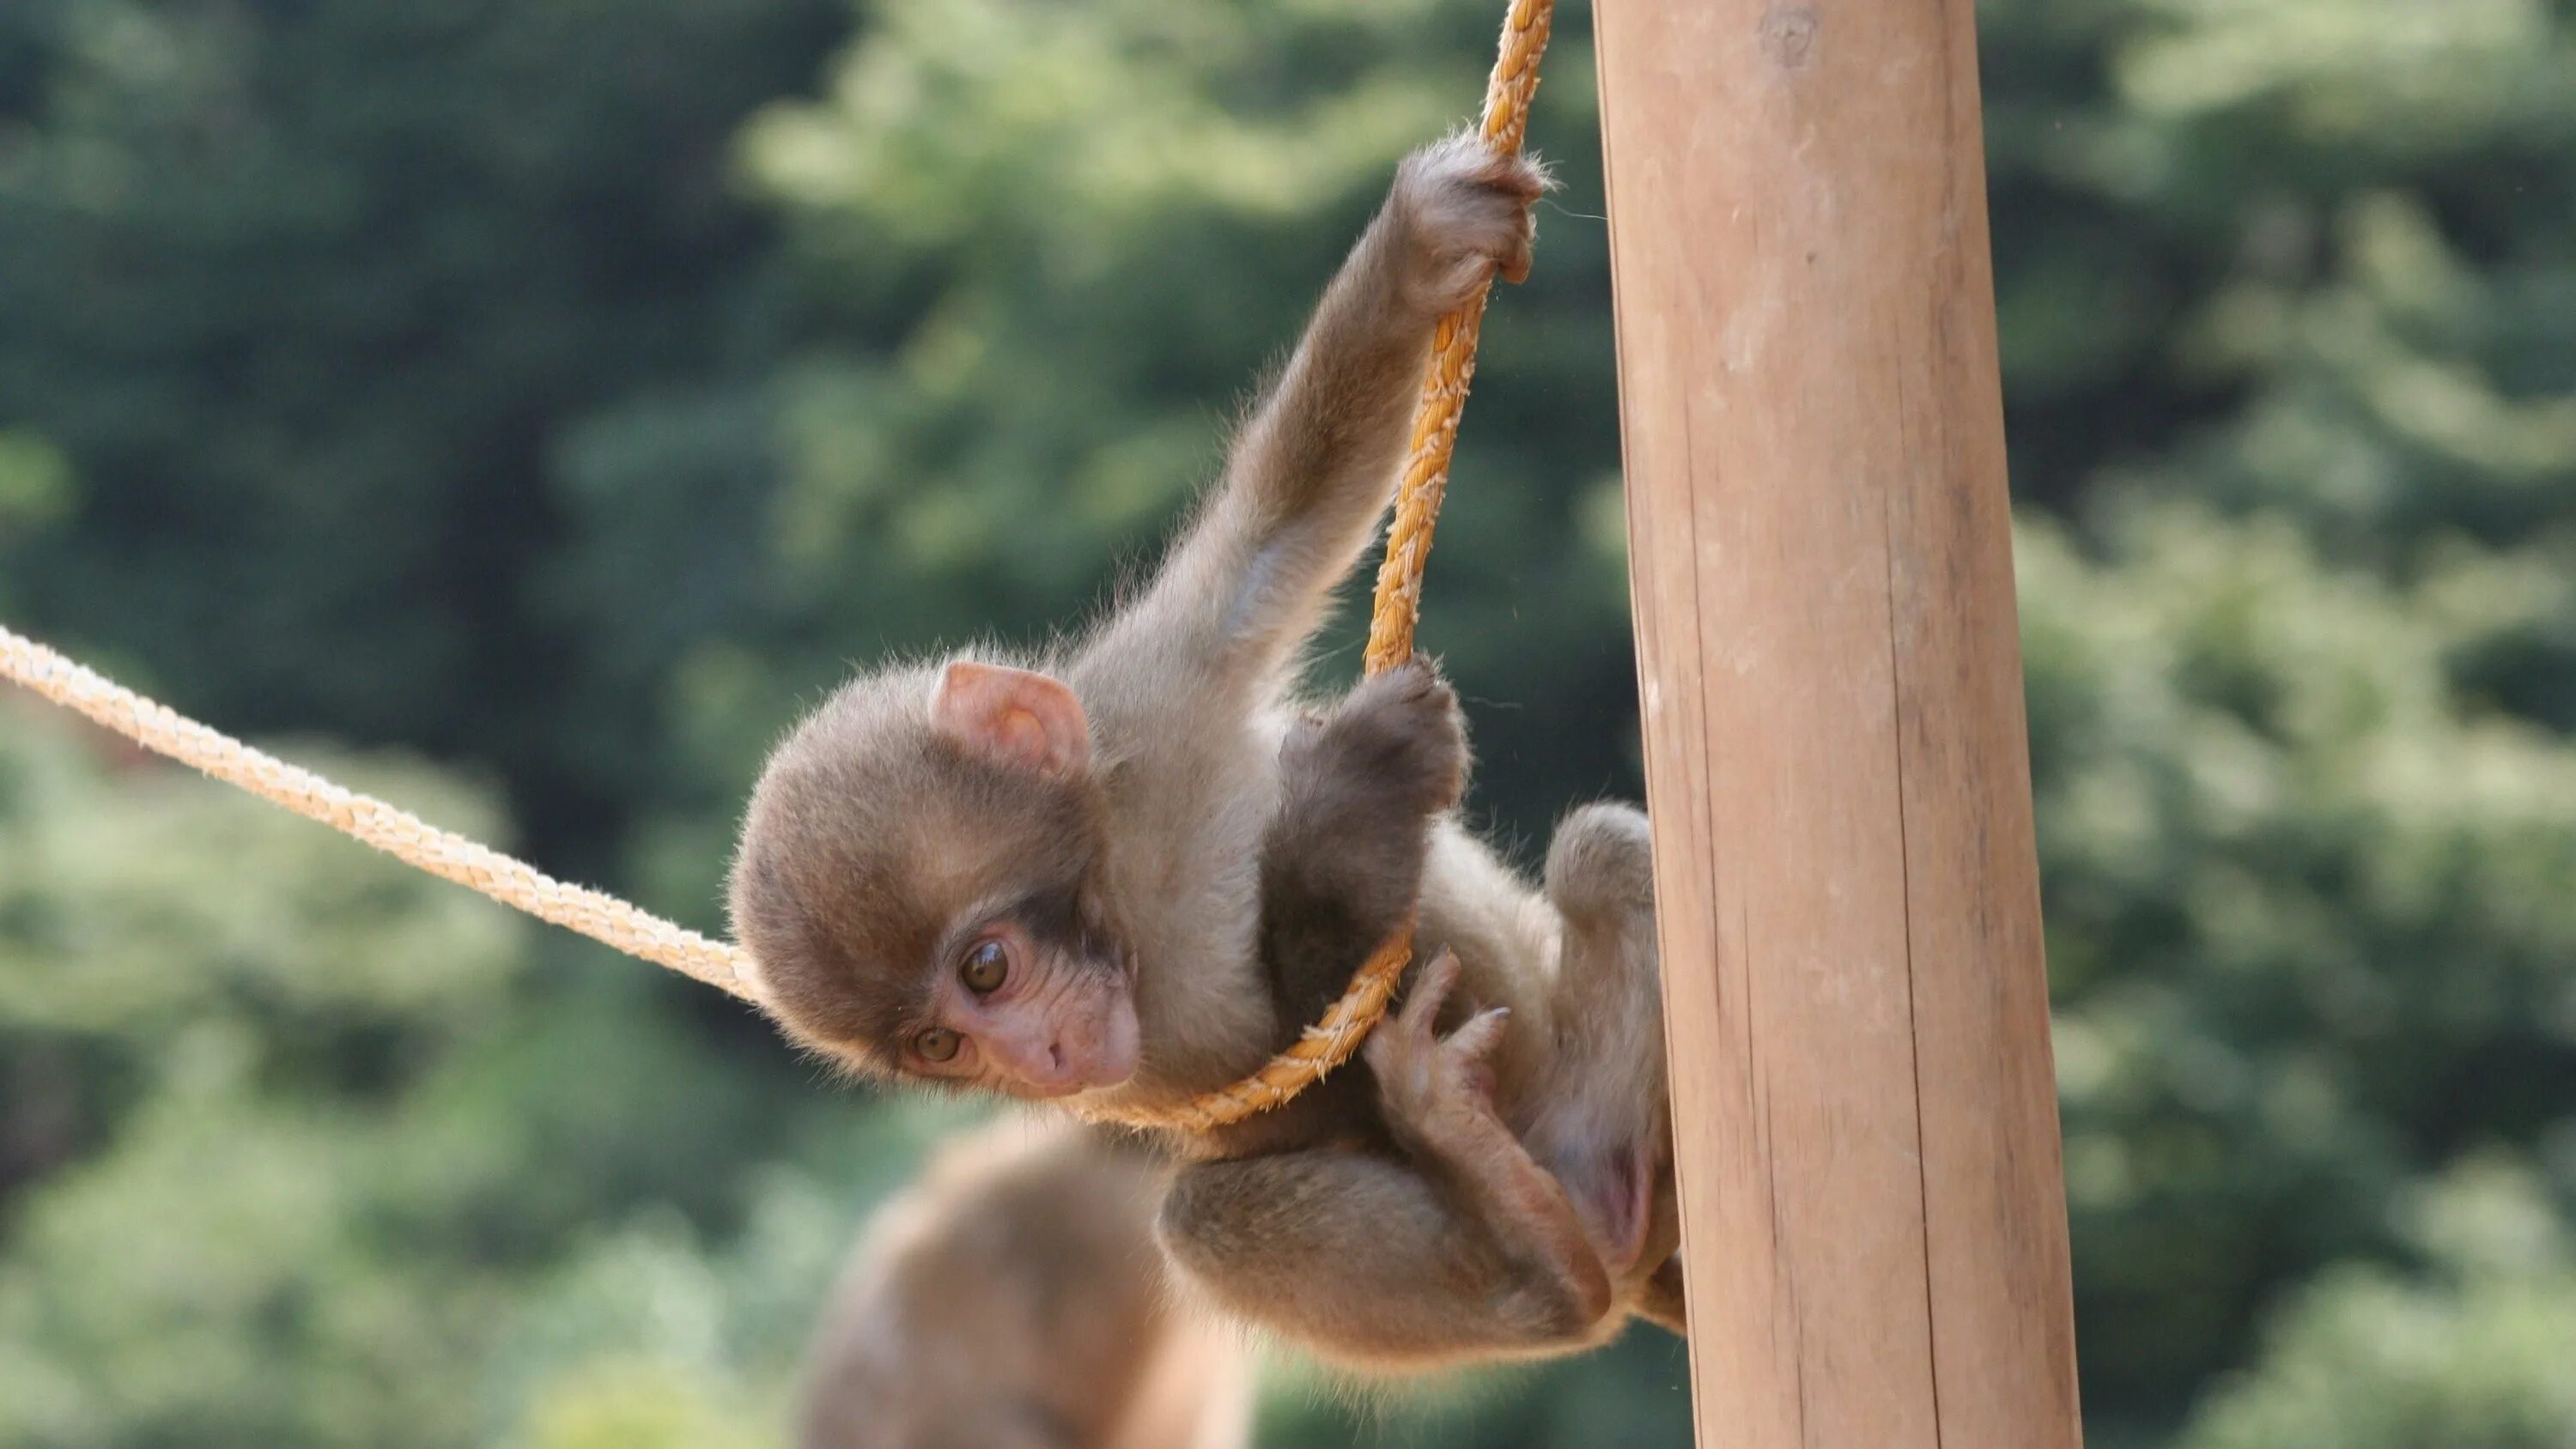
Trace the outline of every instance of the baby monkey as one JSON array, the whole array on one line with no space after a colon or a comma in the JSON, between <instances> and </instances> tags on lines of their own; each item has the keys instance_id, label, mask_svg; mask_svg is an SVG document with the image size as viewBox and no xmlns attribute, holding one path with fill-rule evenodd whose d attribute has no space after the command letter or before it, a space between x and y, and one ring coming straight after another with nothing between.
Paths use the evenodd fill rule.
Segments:
<instances>
[{"instance_id":1,"label":"baby monkey","mask_svg":"<svg viewBox=\"0 0 2576 1449\"><path fill-rule=\"evenodd\" d=\"M1417 959L1400 1002L1355 1063L1278 1109L1217 1133L1160 1133L1178 1165L1157 1226L1182 1275L1227 1309L1342 1362L1384 1370L1569 1351L1607 1340L1637 1311L1677 1326L1669 1139L1646 822L1635 809L1597 804L1562 823L1535 891L1456 820L1469 758L1454 694L1422 660L1369 679L1321 710L1290 699L1297 661L1388 506L1436 322L1493 274L1525 275L1543 172L1462 135L1415 152L1324 296L1282 373L1240 429L1221 478L1150 581L1079 639L1025 658L983 651L852 680L776 751L752 797L731 883L733 922L789 1035L865 1073L1108 1110L1169 1106L1241 1077L1298 1036L1380 940L1417 918Z\"/></svg>"}]
</instances>

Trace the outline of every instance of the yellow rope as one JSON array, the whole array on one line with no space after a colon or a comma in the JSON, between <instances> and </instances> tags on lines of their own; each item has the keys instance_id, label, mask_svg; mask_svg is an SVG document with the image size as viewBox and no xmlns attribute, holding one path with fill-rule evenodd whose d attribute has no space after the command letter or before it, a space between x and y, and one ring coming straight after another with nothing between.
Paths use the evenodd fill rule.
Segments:
<instances>
[{"instance_id":1,"label":"yellow rope","mask_svg":"<svg viewBox=\"0 0 2576 1449\"><path fill-rule=\"evenodd\" d=\"M258 751L132 692L40 644L0 627L0 675L151 750L359 840L421 870L748 1000L755 1000L743 952L665 921L606 894L559 882L512 858L424 822L414 815Z\"/></svg>"},{"instance_id":2,"label":"yellow rope","mask_svg":"<svg viewBox=\"0 0 2576 1449\"><path fill-rule=\"evenodd\" d=\"M608 895L554 880L523 863L240 743L108 680L50 649L0 626L0 675L153 751L350 836L419 869L754 1003L761 1001L746 953L668 922ZM1411 657L1424 571L1472 371L1489 286L1439 324L1376 588L1365 667L1372 674ZM1252 1076L1165 1112L1098 1114L1134 1125L1209 1130L1275 1107L1347 1060L1382 1016L1411 956L1409 927L1375 953L1320 1021ZM1481 133L1498 154L1519 154L1550 28L1553 0L1513 0L1485 102Z\"/></svg>"},{"instance_id":3,"label":"yellow rope","mask_svg":"<svg viewBox=\"0 0 2576 1449\"><path fill-rule=\"evenodd\" d=\"M1373 675L1412 657L1427 559L1473 370L1490 280L1466 304L1440 321L1417 405L1408 456L1376 585L1364 669ZM1412 929L1408 926L1372 955L1340 998L1299 1039L1252 1075L1170 1110L1151 1113L1097 1112L1096 1117L1138 1125L1204 1130L1227 1125L1281 1105L1349 1059L1382 1017L1411 957ZM1553 0L1512 0L1482 111L1481 135L1499 155L1520 154L1552 20Z\"/></svg>"}]
</instances>

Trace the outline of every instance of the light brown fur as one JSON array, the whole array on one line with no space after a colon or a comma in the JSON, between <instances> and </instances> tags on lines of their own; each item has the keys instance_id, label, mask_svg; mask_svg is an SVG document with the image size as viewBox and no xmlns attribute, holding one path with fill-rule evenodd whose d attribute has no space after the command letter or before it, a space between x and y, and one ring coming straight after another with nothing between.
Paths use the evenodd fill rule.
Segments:
<instances>
[{"instance_id":1,"label":"light brown fur","mask_svg":"<svg viewBox=\"0 0 2576 1449\"><path fill-rule=\"evenodd\" d=\"M1177 1302L1149 1228L1166 1176L1144 1153L1115 1149L1070 1127L1007 1121L944 1147L916 1184L879 1211L837 1287L810 1345L800 1413L799 1449L1243 1449L1250 1442L1252 1370L1238 1331Z\"/></svg>"},{"instance_id":2,"label":"light brown fur","mask_svg":"<svg viewBox=\"0 0 2576 1449\"><path fill-rule=\"evenodd\" d=\"M1493 270L1522 271L1540 173L1460 137L1417 153L1319 305L1305 337L1239 435L1223 479L1151 582L1085 639L1001 673L973 662L854 681L779 751L754 798L735 875L734 917L791 1035L869 1070L1110 1109L1166 1106L1242 1076L1287 1042L1418 896L1421 954L1453 953L1458 986L1414 972L1408 1007L1374 1036L1365 1060L1243 1127L1167 1141L1184 1166L1160 1217L1164 1242L1193 1283L1231 1310L1342 1361L1388 1369L1580 1348L1616 1333L1674 1247L1644 818L1625 806L1578 811L1558 834L1544 892L1534 890L1454 818L1467 761L1454 698L1426 664L1369 684L1310 724L1289 692L1299 655L1385 512L1434 322ZM956 941L1009 931L1015 984L989 999L954 989ZM949 1031L991 1036L951 1062L924 1063L919 1045ZM1026 931L1007 901L1018 890L1055 903ZM1139 1051L1120 1051L1129 1011Z\"/></svg>"}]
</instances>

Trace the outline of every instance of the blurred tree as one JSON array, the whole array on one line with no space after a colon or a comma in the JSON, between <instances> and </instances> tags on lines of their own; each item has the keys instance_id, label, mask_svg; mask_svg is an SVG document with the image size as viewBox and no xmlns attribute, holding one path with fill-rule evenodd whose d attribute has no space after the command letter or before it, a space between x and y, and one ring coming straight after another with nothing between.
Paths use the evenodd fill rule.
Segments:
<instances>
[{"instance_id":1,"label":"blurred tree","mask_svg":"<svg viewBox=\"0 0 2576 1449\"><path fill-rule=\"evenodd\" d=\"M494 1317L546 1299L549 1266L613 1234L629 1203L662 1204L730 1233L755 1198L732 1174L814 1128L773 1076L728 1074L699 1039L669 1030L645 993L547 985L523 969L532 927L496 907L207 782L128 756L13 699L0 707L0 1176L0 1446L480 1443L492 1419L518 1417L469 1391L491 1372ZM339 755L316 766L487 838L507 838L475 798L414 767ZM837 1128L829 1142L858 1158L834 1177L846 1205L894 1170L926 1128L890 1117L871 1140ZM786 1362L800 1327L770 1322L767 1363ZM761 1279L770 1319L804 1312ZM805 1256L819 1291L838 1241Z\"/></svg>"},{"instance_id":2,"label":"blurred tree","mask_svg":"<svg viewBox=\"0 0 2576 1449\"><path fill-rule=\"evenodd\" d=\"M2576 1341L2576 1254L2565 1223L2538 1185L2511 1168L2485 1167L2447 1177L2418 1214L2412 1235L2428 1253L2434 1271L2418 1280L2376 1267L2336 1271L2302 1293L2276 1326L2255 1369L2224 1382L2179 1449L2270 1449L2283 1445L2334 1445L2344 1449L2557 1449L2576 1440L2576 1376L2568 1372L2568 1346Z\"/></svg>"},{"instance_id":3,"label":"blurred tree","mask_svg":"<svg viewBox=\"0 0 2576 1449\"><path fill-rule=\"evenodd\" d=\"M2052 960L2059 996L2058 1047L2089 1406L2097 1413L2180 1406L2199 1377L2232 1360L2271 1289L2343 1254L2390 1252L2384 1204L2409 1181L2467 1147L2509 1141L2528 1148L2563 1118L2576 1072L2576 864L2576 751L2526 722L2463 711L2443 667L2455 631L2442 610L2354 575L2329 572L2286 523L2228 527L2196 507L2139 509L2105 564L2084 563L2055 529L2024 532L2023 595Z\"/></svg>"},{"instance_id":4,"label":"blurred tree","mask_svg":"<svg viewBox=\"0 0 2576 1449\"><path fill-rule=\"evenodd\" d=\"M892 0L839 63L823 100L774 106L747 131L747 172L787 219L786 268L803 336L758 387L604 422L581 454L582 544L590 555L683 583L661 594L683 732L729 800L794 706L859 659L989 630L1025 639L1081 615L1151 552L1218 459L1229 409L1289 341L1404 150L1472 113L1494 21L1482 4L1175 5L1152 0L1072 7L1004 0ZM1440 548L1426 634L1476 701L1484 799L1513 826L1532 831L1584 793L1635 788L1632 672L1625 647L1606 266L1580 12L1563 22L1532 134L1569 183L1541 224L1547 265L1497 308ZM739 457L734 438L763 421L780 476L751 537L757 567L737 567L738 533L675 508L639 510L633 500L703 495L704 460ZM764 653L791 688L741 659L739 637L707 637L711 575L751 578ZM681 855L704 861L727 818L697 799L704 832ZM1347 677L1357 660L1344 650L1322 672Z\"/></svg>"},{"instance_id":5,"label":"blurred tree","mask_svg":"<svg viewBox=\"0 0 2576 1449\"><path fill-rule=\"evenodd\" d=\"M2298 0L2252 8L2184 0L2082 7L1993 4L1987 26L2008 387L2023 492L2064 506L2074 527L2025 535L2025 611L2089 1413L2105 1425L2168 1425L2208 1374L2248 1352L2247 1331L2283 1288L2338 1257L2402 1257L2385 1205L2468 1148L2531 1149L2568 1125L2576 1088L2576 838L2575 663L2576 301L2576 43L2565 4L2488 0L2435 12L2372 0Z\"/></svg>"},{"instance_id":6,"label":"blurred tree","mask_svg":"<svg viewBox=\"0 0 2576 1449\"><path fill-rule=\"evenodd\" d=\"M389 1186L385 1111L510 997L521 928L503 912L201 781L99 755L100 742L9 700L0 715L0 1149L0 1196L9 1229L0 1264L0 1436L5 1445L389 1442L454 1424L451 1384L471 1366L472 1322L490 1291L469 1261L378 1240ZM478 829L493 823L468 798L418 771L339 757L330 767Z\"/></svg>"},{"instance_id":7,"label":"blurred tree","mask_svg":"<svg viewBox=\"0 0 2576 1449\"><path fill-rule=\"evenodd\" d=\"M536 848L549 855L595 846L620 815L622 784L649 761L643 702L589 679L585 651L531 583L564 525L548 487L556 453L594 407L726 368L768 326L759 277L766 230L728 185L729 135L752 106L804 83L846 21L837 0L567 0L532 7L489 0L335 0L286 6L158 0L46 0L0 21L0 419L47 437L70 462L69 520L39 543L0 528L0 563L20 622L93 649L149 660L151 684L238 729L317 729L493 760L526 810ZM585 728L555 729L578 694Z\"/></svg>"}]
</instances>

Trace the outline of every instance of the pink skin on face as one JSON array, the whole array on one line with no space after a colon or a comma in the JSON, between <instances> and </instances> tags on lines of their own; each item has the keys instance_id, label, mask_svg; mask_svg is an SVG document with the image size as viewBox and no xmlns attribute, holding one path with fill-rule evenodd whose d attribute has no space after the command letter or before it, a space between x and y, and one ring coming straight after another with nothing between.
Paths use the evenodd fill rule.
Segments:
<instances>
[{"instance_id":1,"label":"pink skin on face","mask_svg":"<svg viewBox=\"0 0 2576 1449\"><path fill-rule=\"evenodd\" d=\"M1016 930L1005 925L979 939L998 939L1008 954L1008 972L1001 986L979 995L953 972L945 974L935 990L931 1023L957 1034L956 1051L946 1062L924 1059L916 1049L907 1051L907 1065L926 1075L968 1081L1020 1098L1048 1099L1123 1083L1133 1075L1139 1058L1139 1029L1132 998L1124 975L1069 967L1056 953L1037 948Z\"/></svg>"}]
</instances>

